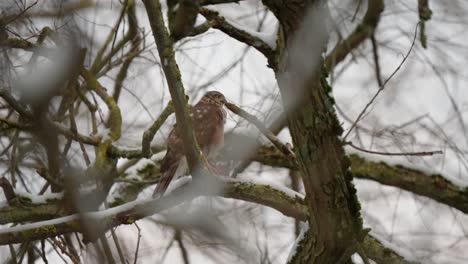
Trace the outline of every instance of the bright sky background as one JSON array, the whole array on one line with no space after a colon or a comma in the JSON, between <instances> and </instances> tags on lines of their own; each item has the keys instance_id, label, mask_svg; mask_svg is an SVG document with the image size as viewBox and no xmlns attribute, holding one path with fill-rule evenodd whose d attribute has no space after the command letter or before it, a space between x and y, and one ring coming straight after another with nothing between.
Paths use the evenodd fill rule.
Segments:
<instances>
[{"instance_id":1,"label":"bright sky background","mask_svg":"<svg viewBox=\"0 0 468 264\"><path fill-rule=\"evenodd\" d=\"M370 155L347 148L349 152L357 153L371 160L381 160L391 164L400 164L433 173L439 173L459 186L468 186L468 114L468 98L466 62L468 58L467 32L468 4L462 1L439 2L429 1L434 15L427 24L428 49L423 49L417 38L411 54L374 103L364 120L359 123L359 135L354 131L348 139L366 149L391 152L443 150L445 154L431 157L394 157ZM355 180L366 227L372 227L372 233L388 243L404 256L417 259L423 263L468 263L468 217L456 210L410 193L364 180ZM205 90L219 90L229 99L267 123L282 109L273 71L266 67L267 60L252 47L231 70L224 72L227 67L240 58L245 51L245 45L214 29L202 35L176 44L178 61L185 87L192 103L197 101ZM219 219L236 241L240 241L241 247L213 247L194 231L189 241L196 241L200 248L187 242L191 263L239 263L238 258L229 249L256 260L244 259L249 264L261 258L259 251L269 255L272 263L284 263L294 240L294 221L271 209L226 199L198 199L191 204L170 210L169 214L185 213L189 219L206 221L211 214L219 214ZM145 31L148 50L132 66L122 93L120 105L125 124L120 146L139 147L143 132L160 113L169 99L167 87L161 76L161 68L155 64L159 59L142 4L138 1L138 21ZM366 41L336 69L330 78L343 127L348 128L379 88L375 79L371 42ZM379 44L381 72L383 81L396 69L411 46L418 21L417 1L387 1L376 37ZM264 17L263 6L256 1L244 1L239 4L224 5L216 8L225 16L241 27L255 31L263 17L262 36L269 40L277 28L277 21L271 13ZM93 9L75 16L74 21L81 29L84 36L93 36L93 44L102 42L119 11L119 4L115 1L97 1L103 8ZM160 260L174 232L154 223L165 219L161 214L138 222L143 231L139 257L149 263ZM332 0L330 6L337 28L344 37L351 32L363 16L364 4L354 23L350 22L355 10L355 4L349 6L350 1ZM246 170L245 176L257 176L285 186L290 183L287 170L253 165ZM134 225L116 228L130 255L136 246L137 233ZM253 134L256 130L229 113L226 131L235 128ZM179 263L180 251L176 245L168 250L165 263ZM152 144L163 144L169 128L174 121L172 116ZM116 70L101 79L103 86L112 87ZM84 118L78 128L84 132L90 129ZM286 129L279 135L282 140L291 142ZM152 185L140 197L147 197L154 190ZM215 84L203 86L215 77L220 78ZM74 163L83 164L78 151ZM336 40L336 33L331 38L330 51ZM192 213L202 209L208 216ZM8 252L4 246L1 252Z\"/></svg>"}]
</instances>

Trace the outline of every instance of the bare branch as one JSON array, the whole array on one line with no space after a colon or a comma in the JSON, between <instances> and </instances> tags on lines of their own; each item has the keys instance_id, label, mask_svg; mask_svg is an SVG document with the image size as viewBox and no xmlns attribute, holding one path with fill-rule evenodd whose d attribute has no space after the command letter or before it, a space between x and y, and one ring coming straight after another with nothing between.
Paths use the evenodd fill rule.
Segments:
<instances>
[{"instance_id":1,"label":"bare branch","mask_svg":"<svg viewBox=\"0 0 468 264\"><path fill-rule=\"evenodd\" d=\"M14 109L21 115L26 118L31 119L33 115L32 115L31 111L30 111L27 109L11 95L12 94L3 88L0 88L0 97L1 97Z\"/></svg>"},{"instance_id":2,"label":"bare branch","mask_svg":"<svg viewBox=\"0 0 468 264\"><path fill-rule=\"evenodd\" d=\"M275 51L271 46L261 39L244 30L238 28L228 22L224 17L220 16L218 12L205 8L200 8L200 13L208 20L213 22L212 27L220 30L229 36L237 40L255 48L267 58L269 63L272 68L276 68L276 64Z\"/></svg>"},{"instance_id":3,"label":"bare branch","mask_svg":"<svg viewBox=\"0 0 468 264\"><path fill-rule=\"evenodd\" d=\"M16 195L11 184L10 183L5 177L1 177L0 180L0 186L3 190L6 200L9 202L15 198L16 196Z\"/></svg>"},{"instance_id":4,"label":"bare branch","mask_svg":"<svg viewBox=\"0 0 468 264\"><path fill-rule=\"evenodd\" d=\"M174 108L172 104L172 102L169 102L160 115L148 129L143 133L142 144L142 155L145 157L150 157L152 153L151 154L150 148L150 144L154 137L156 133L160 128L169 116L174 112Z\"/></svg>"},{"instance_id":5,"label":"bare branch","mask_svg":"<svg viewBox=\"0 0 468 264\"><path fill-rule=\"evenodd\" d=\"M221 4L234 3L238 3L243 0L200 0L200 5L212 5Z\"/></svg>"},{"instance_id":6,"label":"bare branch","mask_svg":"<svg viewBox=\"0 0 468 264\"><path fill-rule=\"evenodd\" d=\"M368 2L368 6L367 11L361 24L359 24L353 32L344 40L336 45L329 55L325 59L325 64L327 69L331 70L338 64L345 59L346 56L374 33L380 19L380 16L384 9L384 0L373 0Z\"/></svg>"},{"instance_id":7,"label":"bare branch","mask_svg":"<svg viewBox=\"0 0 468 264\"><path fill-rule=\"evenodd\" d=\"M347 141L346 140L350 133L357 124L363 117L367 110L373 103L378 96L384 89L386 85L400 69L410 55L415 43L417 34L418 26L416 26L413 39L410 47L408 51L398 66L379 88L378 90L368 103L366 105L360 113L343 138L343 141Z\"/></svg>"},{"instance_id":8,"label":"bare branch","mask_svg":"<svg viewBox=\"0 0 468 264\"><path fill-rule=\"evenodd\" d=\"M443 154L444 153L440 150L432 151L410 152L385 152L368 150L357 146L355 145L351 142L345 142L345 145L348 145L357 150L368 153L372 154L390 156L430 156L439 154Z\"/></svg>"},{"instance_id":9,"label":"bare branch","mask_svg":"<svg viewBox=\"0 0 468 264\"><path fill-rule=\"evenodd\" d=\"M291 149L280 141L263 123L254 116L248 113L240 108L236 105L232 103L226 103L225 105L229 110L245 119L256 126L262 134L264 134L273 144L276 147L293 163L297 163L295 156Z\"/></svg>"},{"instance_id":10,"label":"bare branch","mask_svg":"<svg viewBox=\"0 0 468 264\"><path fill-rule=\"evenodd\" d=\"M135 264L139 263L137 262L139 250L141 238L141 230L139 226L138 227L137 223L134 223L135 227L137 228L138 232L137 237L138 235L137 242L137 243L135 251L134 260L134 264Z\"/></svg>"}]
</instances>

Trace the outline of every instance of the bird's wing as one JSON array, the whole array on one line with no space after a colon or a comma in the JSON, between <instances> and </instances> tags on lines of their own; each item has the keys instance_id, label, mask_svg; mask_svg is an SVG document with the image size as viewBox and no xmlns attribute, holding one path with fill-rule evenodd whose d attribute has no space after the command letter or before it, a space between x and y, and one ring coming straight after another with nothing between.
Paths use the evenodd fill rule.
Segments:
<instances>
[{"instance_id":1,"label":"bird's wing","mask_svg":"<svg viewBox=\"0 0 468 264\"><path fill-rule=\"evenodd\" d=\"M177 177L181 175L175 175L180 161L183 156L183 145L182 140L178 134L176 126L174 126L169 135L167 141L167 151L163 159L162 159L160 167L161 177L153 194L153 198L158 198L162 196L172 180L175 176Z\"/></svg>"},{"instance_id":2,"label":"bird's wing","mask_svg":"<svg viewBox=\"0 0 468 264\"><path fill-rule=\"evenodd\" d=\"M209 151L209 148L213 145L222 145L224 141L224 132L225 114L222 108L215 105L209 104L196 104L192 109L192 114L193 126L198 143L201 148L205 153L203 154L207 155L206 151Z\"/></svg>"},{"instance_id":3,"label":"bird's wing","mask_svg":"<svg viewBox=\"0 0 468 264\"><path fill-rule=\"evenodd\" d=\"M182 139L181 139L177 130L176 126L174 126L169 135L167 141L167 150L166 154L162 160L161 163L160 169L161 173L163 173L168 170L174 164L178 163L178 162L183 155L183 144Z\"/></svg>"}]
</instances>

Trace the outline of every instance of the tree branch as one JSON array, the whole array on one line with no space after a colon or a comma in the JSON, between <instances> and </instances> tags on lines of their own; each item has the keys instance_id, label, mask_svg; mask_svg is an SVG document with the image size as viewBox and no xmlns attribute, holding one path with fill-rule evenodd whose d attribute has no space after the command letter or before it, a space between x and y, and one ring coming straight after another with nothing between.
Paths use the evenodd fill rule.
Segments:
<instances>
[{"instance_id":1,"label":"tree branch","mask_svg":"<svg viewBox=\"0 0 468 264\"><path fill-rule=\"evenodd\" d=\"M372 0L368 2L368 7L362 23L358 25L354 31L344 40L338 43L329 55L325 59L325 64L327 69L331 70L338 64L345 59L348 54L363 42L363 41L372 36L377 26L380 19L380 16L384 9L384 4L383 0Z\"/></svg>"},{"instance_id":2,"label":"tree branch","mask_svg":"<svg viewBox=\"0 0 468 264\"><path fill-rule=\"evenodd\" d=\"M131 224L135 221L173 207L183 202L188 201L203 195L203 194L193 192L191 183L182 186L173 192L157 200L141 201L126 204L99 212L80 214L86 218L91 218L93 222L101 226L96 230L108 230L113 227L123 224ZM287 216L296 217L303 220L307 219L307 209L301 197L293 197L280 190L274 188L270 186L238 181L228 180L217 178L214 180L224 184L224 192L223 197L237 199L262 204L278 210ZM16 227L0 229L0 245L15 243L23 242L21 241L42 239L72 232L84 232L77 214L61 218L43 222L39 222ZM101 234L94 234L96 237L90 237L91 240L98 238Z\"/></svg>"},{"instance_id":3,"label":"tree branch","mask_svg":"<svg viewBox=\"0 0 468 264\"><path fill-rule=\"evenodd\" d=\"M180 0L178 1L173 1L175 5L168 5L169 11L168 15L169 19L169 26L173 40L175 41L179 40L184 37L192 31L196 21L198 15L199 5L199 0Z\"/></svg>"},{"instance_id":4,"label":"tree branch","mask_svg":"<svg viewBox=\"0 0 468 264\"><path fill-rule=\"evenodd\" d=\"M296 160L295 155L290 148L281 142L263 123L254 116L248 113L240 108L236 105L232 103L226 103L225 106L232 112L238 115L251 123L257 127L259 131L269 139L275 147L283 153L287 159L289 159L292 164L298 164Z\"/></svg>"},{"instance_id":5,"label":"tree branch","mask_svg":"<svg viewBox=\"0 0 468 264\"><path fill-rule=\"evenodd\" d=\"M205 8L200 8L200 13L208 20L213 22L212 27L218 29L229 36L237 40L255 48L267 58L269 63L272 68L276 68L276 64L275 51L273 47L272 47L263 40L261 38L257 37L246 31L238 28L228 22L224 17L220 16L218 12Z\"/></svg>"},{"instance_id":6,"label":"tree branch","mask_svg":"<svg viewBox=\"0 0 468 264\"><path fill-rule=\"evenodd\" d=\"M15 110L21 115L26 118L30 120L33 116L33 114L23 105L19 102L12 96L10 92L3 88L0 88L0 97L1 97Z\"/></svg>"},{"instance_id":7,"label":"tree branch","mask_svg":"<svg viewBox=\"0 0 468 264\"><path fill-rule=\"evenodd\" d=\"M430 175L419 170L409 168L399 165L389 165L383 162L377 162L369 161L355 154L347 155L351 162L351 172L355 178L373 180L385 185L393 186L434 200L441 203L457 209L468 215L468 188L462 188L452 183L441 175ZM264 146L260 146L251 160L273 167L282 167L292 169L298 169L295 165L285 158L283 154L273 147Z\"/></svg>"},{"instance_id":8,"label":"tree branch","mask_svg":"<svg viewBox=\"0 0 468 264\"><path fill-rule=\"evenodd\" d=\"M373 180L385 185L393 186L413 193L419 195L424 196L457 209L468 215L468 188L463 189L453 184L441 175L430 175L421 171L409 168L399 165L391 166L383 162L376 162L368 161L354 154L349 156L351 163L351 170L353 175L357 178Z\"/></svg>"},{"instance_id":9,"label":"tree branch","mask_svg":"<svg viewBox=\"0 0 468 264\"><path fill-rule=\"evenodd\" d=\"M145 157L150 157L151 155L150 144L154 137L156 133L160 128L169 116L174 112L174 108L172 102L169 102L160 115L148 129L143 133L142 142L142 155Z\"/></svg>"},{"instance_id":10,"label":"tree branch","mask_svg":"<svg viewBox=\"0 0 468 264\"><path fill-rule=\"evenodd\" d=\"M201 0L199 1L201 6L204 5L212 5L221 4L234 3L238 3L243 0Z\"/></svg>"},{"instance_id":11,"label":"tree branch","mask_svg":"<svg viewBox=\"0 0 468 264\"><path fill-rule=\"evenodd\" d=\"M368 234L364 240L362 245L367 257L371 258L373 260L377 263L382 264L414 264L418 262L407 261L397 253L391 249L385 246L375 238Z\"/></svg>"},{"instance_id":12,"label":"tree branch","mask_svg":"<svg viewBox=\"0 0 468 264\"><path fill-rule=\"evenodd\" d=\"M191 173L194 173L197 165L202 164L202 155L196 140L192 126L191 120L188 114L186 97L184 91L184 87L181 78L179 68L175 59L175 55L172 41L169 35L163 19L160 2L157 0L143 0L158 51L163 70L165 74L175 111L176 116L177 128L182 138L184 145L184 151Z\"/></svg>"}]
</instances>

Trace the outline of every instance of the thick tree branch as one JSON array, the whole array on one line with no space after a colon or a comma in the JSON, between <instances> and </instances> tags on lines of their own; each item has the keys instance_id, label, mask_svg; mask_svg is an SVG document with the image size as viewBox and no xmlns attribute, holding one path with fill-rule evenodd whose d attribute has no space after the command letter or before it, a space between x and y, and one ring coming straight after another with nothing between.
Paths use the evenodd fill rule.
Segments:
<instances>
[{"instance_id":1,"label":"thick tree branch","mask_svg":"<svg viewBox=\"0 0 468 264\"><path fill-rule=\"evenodd\" d=\"M457 209L468 214L468 188L462 189L450 182L441 175L430 175L421 171L404 167L400 165L391 166L383 162L372 162L353 154L349 156L351 161L351 170L355 178L359 178L373 180L385 185L393 186L413 193L419 195L424 196Z\"/></svg>"},{"instance_id":2,"label":"thick tree branch","mask_svg":"<svg viewBox=\"0 0 468 264\"><path fill-rule=\"evenodd\" d=\"M351 162L351 172L355 178L373 180L385 185L393 186L434 200L441 203L457 209L468 214L468 188L462 188L452 183L441 175L430 175L419 170L409 168L399 165L389 165L384 162L377 162L369 161L355 154L348 155ZM293 169L297 169L297 167L287 159L275 147L262 146L256 149L256 153L252 159L263 164L275 167L281 167Z\"/></svg>"},{"instance_id":3,"label":"thick tree branch","mask_svg":"<svg viewBox=\"0 0 468 264\"><path fill-rule=\"evenodd\" d=\"M193 192L191 184L186 184L173 192L157 200L152 200L127 204L97 213L92 213L82 214L83 217L91 218L96 225L101 225L98 230L108 230L113 227L123 224L130 224L137 220L173 207L183 202L191 200L203 194ZM224 197L229 198L233 198L256 203L263 204L278 210L288 216L295 217L305 220L307 217L307 208L304 204L303 200L299 196L294 197L270 186L216 178L220 183L224 184ZM17 227L0 229L0 245L2 245L46 238L72 232L84 232L77 215L72 215L66 217L45 222L40 222ZM88 239L96 239L101 234L94 234L97 236Z\"/></svg>"},{"instance_id":4,"label":"thick tree branch","mask_svg":"<svg viewBox=\"0 0 468 264\"><path fill-rule=\"evenodd\" d=\"M384 4L383 0L368 0L368 6L367 11L362 22L356 28L346 39L338 43L332 51L326 58L324 63L329 70L333 69L336 65L343 61L346 56L353 50L360 45L363 41L372 36L377 26L380 19L380 16L384 9Z\"/></svg>"},{"instance_id":5,"label":"thick tree branch","mask_svg":"<svg viewBox=\"0 0 468 264\"><path fill-rule=\"evenodd\" d=\"M224 33L233 38L237 40L255 48L267 58L269 63L271 67L276 68L276 55L274 48L269 45L265 41L249 32L238 28L227 21L224 17L220 16L218 12L205 8L200 8L200 13L208 20L212 22L212 27L220 30Z\"/></svg>"},{"instance_id":6,"label":"thick tree branch","mask_svg":"<svg viewBox=\"0 0 468 264\"><path fill-rule=\"evenodd\" d=\"M61 205L61 200L51 200L44 204L30 204L12 205L0 208L0 224L3 225L11 223L32 222L47 220L64 216L66 215Z\"/></svg>"},{"instance_id":7,"label":"thick tree branch","mask_svg":"<svg viewBox=\"0 0 468 264\"><path fill-rule=\"evenodd\" d=\"M168 1L169 15L168 13L169 21L169 25L172 37L174 41L176 41L186 36L191 32L195 24L198 15L199 5L199 0L180 0L178 1L172 1L177 4L176 6L172 5L169 5L170 1Z\"/></svg>"},{"instance_id":8,"label":"thick tree branch","mask_svg":"<svg viewBox=\"0 0 468 264\"><path fill-rule=\"evenodd\" d=\"M106 89L102 86L94 75L88 69L82 68L81 74L90 88L95 91L98 95L106 104L109 110L110 115L109 120L107 125L110 130L109 135L113 142L119 139L121 134L122 118L121 112L113 97L107 94Z\"/></svg>"}]
</instances>

